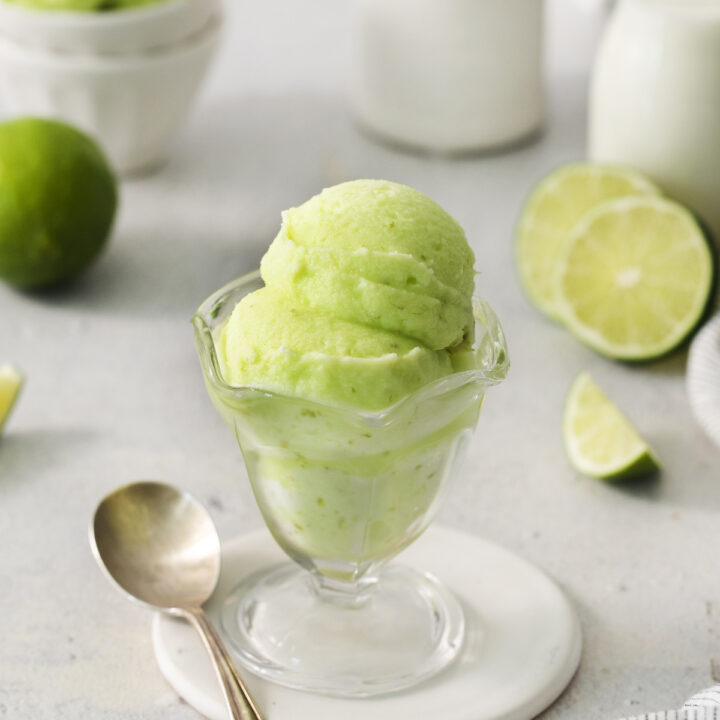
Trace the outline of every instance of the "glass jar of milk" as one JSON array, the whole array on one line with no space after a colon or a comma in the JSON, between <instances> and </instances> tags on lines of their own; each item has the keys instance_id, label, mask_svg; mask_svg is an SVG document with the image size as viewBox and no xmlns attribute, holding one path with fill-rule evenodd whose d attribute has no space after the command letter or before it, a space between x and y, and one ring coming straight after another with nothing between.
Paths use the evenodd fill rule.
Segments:
<instances>
[{"instance_id":1,"label":"glass jar of milk","mask_svg":"<svg viewBox=\"0 0 720 720\"><path fill-rule=\"evenodd\" d=\"M634 166L647 174L660 185L667 194L687 205L707 223L716 237L720 237L720 0L622 0L610 21L598 52L591 84L590 102L589 153L592 159Z\"/></svg>"},{"instance_id":2,"label":"glass jar of milk","mask_svg":"<svg viewBox=\"0 0 720 720\"><path fill-rule=\"evenodd\" d=\"M458 152L489 149L511 144L535 133L541 127L544 111L542 73L543 0L355 0L355 47L350 99L354 113L360 124L373 133L396 143L436 152Z\"/></svg>"}]
</instances>

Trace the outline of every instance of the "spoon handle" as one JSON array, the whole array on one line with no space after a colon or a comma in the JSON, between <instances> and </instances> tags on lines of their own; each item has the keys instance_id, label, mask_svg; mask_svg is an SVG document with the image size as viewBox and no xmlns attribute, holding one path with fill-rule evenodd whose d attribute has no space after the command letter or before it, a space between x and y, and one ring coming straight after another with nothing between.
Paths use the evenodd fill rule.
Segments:
<instances>
[{"instance_id":1,"label":"spoon handle","mask_svg":"<svg viewBox=\"0 0 720 720\"><path fill-rule=\"evenodd\" d=\"M220 680L228 709L233 720L263 720L262 716L239 675L215 629L208 620L201 608L189 608L184 611L185 617L195 628L202 638L203 643L211 658L217 675Z\"/></svg>"},{"instance_id":2,"label":"spoon handle","mask_svg":"<svg viewBox=\"0 0 720 720\"><path fill-rule=\"evenodd\" d=\"M215 639L219 650L225 663L228 667L234 679L238 689L246 702L254 713L251 720L265 720L245 684L228 652L223 642L212 624L208 622L207 624L211 633Z\"/></svg>"}]
</instances>

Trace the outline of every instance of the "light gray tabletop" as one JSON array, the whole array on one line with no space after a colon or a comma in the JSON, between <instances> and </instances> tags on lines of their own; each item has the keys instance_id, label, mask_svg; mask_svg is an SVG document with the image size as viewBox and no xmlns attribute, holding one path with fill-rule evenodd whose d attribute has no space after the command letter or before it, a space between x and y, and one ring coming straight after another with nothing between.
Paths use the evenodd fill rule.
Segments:
<instances>
[{"instance_id":1,"label":"light gray tabletop","mask_svg":"<svg viewBox=\"0 0 720 720\"><path fill-rule=\"evenodd\" d=\"M166 685L154 663L147 612L129 604L99 574L87 545L87 523L100 496L132 478L162 478L187 487L209 506L224 539L260 526L238 449L206 396L193 346L189 316L208 293L255 266L279 226L279 212L335 182L358 177L384 177L416 186L446 207L465 228L476 253L480 292L494 305L507 331L513 363L507 382L491 392L463 470L442 513L441 521L500 543L543 567L564 586L578 609L586 638L582 666L572 686L544 718L598 720L676 705L720 676L720 522L720 454L693 424L684 389L684 352L649 366L624 366L599 358L533 310L520 291L513 269L511 234L524 196L537 179L559 162L584 156L587 67L596 31L588 4L559 0L550 9L550 110L547 131L538 142L504 155L456 160L431 159L394 152L360 135L344 111L342 96L348 22L346 3L335 0L231 2L224 46L211 78L166 167L157 174L122 185L122 211L108 253L74 287L42 296L25 296L0 287L0 360L18 363L28 375L27 387L0 443L0 714L13 720L196 719ZM588 368L655 446L666 468L660 477L618 488L576 475L566 462L559 429L564 396L572 379Z\"/></svg>"}]
</instances>

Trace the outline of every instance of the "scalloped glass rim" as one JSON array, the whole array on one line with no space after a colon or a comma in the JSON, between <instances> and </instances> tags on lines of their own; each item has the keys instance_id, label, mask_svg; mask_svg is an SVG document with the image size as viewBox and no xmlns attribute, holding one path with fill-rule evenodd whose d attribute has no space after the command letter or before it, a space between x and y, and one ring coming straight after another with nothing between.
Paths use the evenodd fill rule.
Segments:
<instances>
[{"instance_id":1,"label":"scalloped glass rim","mask_svg":"<svg viewBox=\"0 0 720 720\"><path fill-rule=\"evenodd\" d=\"M218 317L231 299L228 315L242 296L253 290L252 285L262 283L259 270L254 270L227 284L208 297L200 306L192 318L199 357L206 377L217 394L235 400L256 396L273 397L305 406L322 408L355 418L359 423L374 427L391 423L407 409L411 409L419 402L450 391L468 383L476 383L485 387L500 383L506 376L510 364L505 336L499 321L489 304L479 297L473 297L473 309L476 320L476 339L473 351L479 363L476 368L456 372L427 384L392 405L377 411L367 411L345 405L326 403L249 386L231 386L224 381L219 365L212 333L212 325L217 325Z\"/></svg>"}]
</instances>

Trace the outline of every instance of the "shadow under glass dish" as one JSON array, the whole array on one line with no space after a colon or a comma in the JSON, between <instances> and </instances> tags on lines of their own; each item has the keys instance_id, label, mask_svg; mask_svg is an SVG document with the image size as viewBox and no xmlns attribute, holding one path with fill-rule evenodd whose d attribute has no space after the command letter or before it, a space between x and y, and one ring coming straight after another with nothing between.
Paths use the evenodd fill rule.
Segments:
<instances>
[{"instance_id":1,"label":"shadow under glass dish","mask_svg":"<svg viewBox=\"0 0 720 720\"><path fill-rule=\"evenodd\" d=\"M433 576L402 566L383 567L427 528L437 511L477 421L487 388L503 380L509 365L504 335L491 308L475 298L476 340L468 367L424 386L391 407L374 412L313 402L247 387L230 387L222 379L213 337L242 297L264 285L257 271L226 286L205 301L193 319L202 370L211 399L237 438L256 500L273 538L295 563L272 568L244 579L226 601L222 615L222 627L238 659L256 674L294 688L341 696L366 696L405 688L436 673L454 659L463 643L464 619L458 602Z\"/></svg>"}]
</instances>

